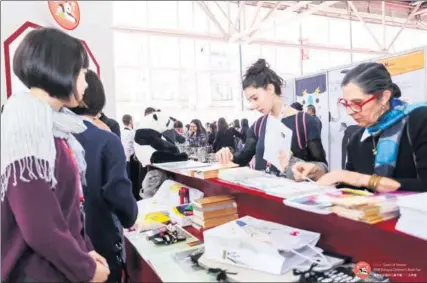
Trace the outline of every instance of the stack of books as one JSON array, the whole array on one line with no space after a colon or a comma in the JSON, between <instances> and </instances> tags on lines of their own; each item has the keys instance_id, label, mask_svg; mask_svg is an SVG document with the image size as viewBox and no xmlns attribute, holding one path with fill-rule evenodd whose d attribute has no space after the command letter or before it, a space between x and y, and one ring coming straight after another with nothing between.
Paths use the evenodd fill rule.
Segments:
<instances>
[{"instance_id":1,"label":"stack of books","mask_svg":"<svg viewBox=\"0 0 427 283\"><path fill-rule=\"evenodd\" d=\"M397 223L395 229L405 233L422 239L427 240L427 225L425 225L426 221L427 209L426 202L427 204L427 193L420 193L411 195L400 197L397 202L400 210L400 217Z\"/></svg>"},{"instance_id":2,"label":"stack of books","mask_svg":"<svg viewBox=\"0 0 427 283\"><path fill-rule=\"evenodd\" d=\"M193 210L193 215L191 219L192 223L192 226L199 230L212 228L229 222L238 219L237 205L233 197L229 195L221 195L217 196L206 197L193 202L192 204Z\"/></svg>"},{"instance_id":3,"label":"stack of books","mask_svg":"<svg viewBox=\"0 0 427 283\"><path fill-rule=\"evenodd\" d=\"M399 208L397 204L397 198L399 194L395 193L388 193L384 194L381 194L369 196L357 196L342 198L338 198L331 200L332 204L331 211L339 216L362 222L369 224L373 224L398 217L399 215Z\"/></svg>"},{"instance_id":4,"label":"stack of books","mask_svg":"<svg viewBox=\"0 0 427 283\"><path fill-rule=\"evenodd\" d=\"M196 178L205 179L209 179L218 178L219 174L220 171L224 171L226 169L238 167L238 165L233 163L225 164L225 165L217 163L214 163L209 166L205 167L194 168L188 172L189 175Z\"/></svg>"}]
</instances>

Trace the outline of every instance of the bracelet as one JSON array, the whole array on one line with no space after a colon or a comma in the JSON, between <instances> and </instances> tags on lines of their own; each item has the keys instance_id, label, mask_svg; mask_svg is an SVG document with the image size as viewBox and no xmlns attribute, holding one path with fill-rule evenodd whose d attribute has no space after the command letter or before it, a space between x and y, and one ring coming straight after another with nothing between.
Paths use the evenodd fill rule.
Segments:
<instances>
[{"instance_id":1,"label":"bracelet","mask_svg":"<svg viewBox=\"0 0 427 283\"><path fill-rule=\"evenodd\" d=\"M368 182L368 188L373 191L377 191L376 190L382 178L382 176L379 176L375 174L373 174L370 178Z\"/></svg>"},{"instance_id":2,"label":"bracelet","mask_svg":"<svg viewBox=\"0 0 427 283\"><path fill-rule=\"evenodd\" d=\"M380 182L383 177L381 176L377 176L377 177L373 185L374 191L376 191Z\"/></svg>"}]
</instances>

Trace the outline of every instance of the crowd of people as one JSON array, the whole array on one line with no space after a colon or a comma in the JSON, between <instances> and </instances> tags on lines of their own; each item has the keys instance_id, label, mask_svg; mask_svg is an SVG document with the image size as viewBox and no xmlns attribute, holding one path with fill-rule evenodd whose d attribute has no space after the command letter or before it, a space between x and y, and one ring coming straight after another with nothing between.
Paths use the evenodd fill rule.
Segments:
<instances>
[{"instance_id":1,"label":"crowd of people","mask_svg":"<svg viewBox=\"0 0 427 283\"><path fill-rule=\"evenodd\" d=\"M124 132L121 136L119 123L103 114L106 97L102 82L96 74L88 69L88 56L80 40L50 27L30 31L17 48L13 60L13 72L30 91L12 95L2 109L1 130L1 239L2 243L1 266L1 280L8 282L119 282L126 268L123 244L123 228L150 229L150 225L138 219L137 197L133 192L140 190L140 183L130 181L141 172L132 147L134 127L131 115L123 115ZM164 138L174 143L186 143L190 146L201 147L211 145L219 163L235 163L244 167L252 162L255 169L298 181L316 181L320 184L343 186L380 192L407 191L427 191L427 107L426 103L408 104L400 99L401 92L384 65L377 63L363 63L348 72L342 82L342 97L338 102L357 123L359 128L348 141L348 160L343 170L329 172L323 144L321 138L322 124L316 116L316 109L310 105L305 113L299 104L288 105L280 98L283 80L268 65L265 60L260 59L246 71L242 83L245 96L254 111L258 111L263 115L251 125L244 119L229 124L224 118L203 125L200 120L194 118L187 126L176 120L173 130L163 133ZM278 153L281 167L277 168L264 159L267 117L274 117L293 131L291 156L283 152ZM148 107L144 114L154 113L156 109Z\"/></svg>"}]
</instances>

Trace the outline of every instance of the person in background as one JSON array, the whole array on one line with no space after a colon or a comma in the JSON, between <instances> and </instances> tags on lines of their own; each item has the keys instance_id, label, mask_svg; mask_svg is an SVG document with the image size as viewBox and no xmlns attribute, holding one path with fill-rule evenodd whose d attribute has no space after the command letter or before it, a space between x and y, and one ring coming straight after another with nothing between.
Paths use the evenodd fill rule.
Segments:
<instances>
[{"instance_id":1,"label":"person in background","mask_svg":"<svg viewBox=\"0 0 427 283\"><path fill-rule=\"evenodd\" d=\"M178 143L181 144L185 143L186 142L186 138L177 132L175 128L174 129L170 129L165 131L162 135L166 140L174 144ZM150 114L161 110L156 110L152 112L149 112ZM175 121L174 124L175 127L175 123L178 121ZM150 108L153 109L155 108ZM181 124L182 126L182 123Z\"/></svg>"},{"instance_id":2,"label":"person in background","mask_svg":"<svg viewBox=\"0 0 427 283\"><path fill-rule=\"evenodd\" d=\"M216 156L218 161L224 164L233 162L242 166L246 166L255 155L255 169L278 175L286 174L287 178L293 178L292 173L292 167L288 163L291 157L284 152L278 153L282 168L278 168L264 160L265 139L266 127L268 122L267 118L269 115L279 120L286 126L293 131L291 145L292 157L291 161L294 162L301 160L314 162L327 171L326 158L321 139L315 120L309 115L285 105L280 97L283 80L272 70L269 67L264 59L260 59L246 71L243 81L243 87L246 97L251 104L251 108L260 112L265 116L258 119L250 129L244 148L240 151L233 154L229 148L224 148L219 151Z\"/></svg>"},{"instance_id":3,"label":"person in background","mask_svg":"<svg viewBox=\"0 0 427 283\"><path fill-rule=\"evenodd\" d=\"M127 114L125 114L124 116L123 114L122 121L124 128L124 130L130 131L133 130L134 126L133 119L131 115Z\"/></svg>"},{"instance_id":4,"label":"person in background","mask_svg":"<svg viewBox=\"0 0 427 283\"><path fill-rule=\"evenodd\" d=\"M190 130L190 124L186 124L185 126L185 130L184 135L188 137Z\"/></svg>"},{"instance_id":5,"label":"person in background","mask_svg":"<svg viewBox=\"0 0 427 283\"><path fill-rule=\"evenodd\" d=\"M115 120L106 116L102 111L98 116L97 118L108 126L110 130L120 138L121 136L120 126L118 122Z\"/></svg>"},{"instance_id":6,"label":"person in background","mask_svg":"<svg viewBox=\"0 0 427 283\"><path fill-rule=\"evenodd\" d=\"M174 128L176 132L180 135L184 135L185 134L183 124L181 121L175 121L174 124Z\"/></svg>"},{"instance_id":7,"label":"person in background","mask_svg":"<svg viewBox=\"0 0 427 283\"><path fill-rule=\"evenodd\" d=\"M303 111L303 107L301 103L297 102L295 102L293 103L289 106L298 111Z\"/></svg>"},{"instance_id":8,"label":"person in background","mask_svg":"<svg viewBox=\"0 0 427 283\"><path fill-rule=\"evenodd\" d=\"M207 135L206 131L202 125L201 121L198 119L193 119L190 124L190 128L188 138L189 145L193 147L203 147L208 145L208 142Z\"/></svg>"},{"instance_id":9,"label":"person in background","mask_svg":"<svg viewBox=\"0 0 427 283\"><path fill-rule=\"evenodd\" d=\"M125 150L126 160L128 162L130 162L131 158L134 153L133 143L132 141L133 137L132 133L133 129L133 119L131 115L128 114L124 114L122 118L122 122L124 126L124 133L121 138L124 150Z\"/></svg>"},{"instance_id":10,"label":"person in background","mask_svg":"<svg viewBox=\"0 0 427 283\"><path fill-rule=\"evenodd\" d=\"M104 282L110 274L104 258L95 252L83 229L82 214L80 209L81 183L85 181L86 166L83 148L72 134L85 132L86 127L80 118L64 107L76 107L86 89L85 74L89 64L88 56L81 41L53 28L43 28L30 31L17 47L13 60L13 70L18 79L30 90L23 93L15 93L9 98L1 118L1 177L2 181L1 194L1 282Z\"/></svg>"},{"instance_id":11,"label":"person in background","mask_svg":"<svg viewBox=\"0 0 427 283\"><path fill-rule=\"evenodd\" d=\"M121 282L122 270L125 270L125 260L123 254L124 245L123 238L123 228L130 228L135 224L138 214L138 207L132 193L132 185L127 175L126 156L120 140L116 135L98 128L92 122L102 110L106 100L103 85L95 72L88 70L86 74L86 81L88 86L79 107L72 108L72 111L82 117L87 128L84 133L74 134L85 150L85 159L87 164L86 183L83 187L84 197L85 226L87 234L90 238L96 251L106 258L111 273L106 282Z\"/></svg>"},{"instance_id":12,"label":"person in background","mask_svg":"<svg viewBox=\"0 0 427 283\"><path fill-rule=\"evenodd\" d=\"M233 126L236 130L240 130L240 121L237 119L236 118L233 122Z\"/></svg>"},{"instance_id":13,"label":"person in background","mask_svg":"<svg viewBox=\"0 0 427 283\"><path fill-rule=\"evenodd\" d=\"M124 132L122 136L122 143L125 153L127 165L127 170L128 176L132 183L132 189L135 199L138 200L139 192L141 184L139 178L139 174L140 166L138 161L135 155L134 144L134 127L133 118L130 114L126 114L122 117L122 121L124 126Z\"/></svg>"},{"instance_id":14,"label":"person in background","mask_svg":"<svg viewBox=\"0 0 427 283\"><path fill-rule=\"evenodd\" d=\"M220 118L218 121L218 130L216 134L214 143L213 144L213 152L216 152L215 153L219 150L223 148L228 148L233 152L236 150L235 139L236 136L239 140L243 138L243 136L236 128L232 127L229 128L225 118Z\"/></svg>"},{"instance_id":15,"label":"person in background","mask_svg":"<svg viewBox=\"0 0 427 283\"><path fill-rule=\"evenodd\" d=\"M207 134L209 134L211 129L210 124L208 121L205 125L205 129L207 130Z\"/></svg>"},{"instance_id":16,"label":"person in background","mask_svg":"<svg viewBox=\"0 0 427 283\"><path fill-rule=\"evenodd\" d=\"M248 119L244 118L242 119L241 120L241 128L240 132L242 136L241 140L243 146L246 142L246 141L248 134L248 130L250 129L248 121Z\"/></svg>"},{"instance_id":17,"label":"person in background","mask_svg":"<svg viewBox=\"0 0 427 283\"><path fill-rule=\"evenodd\" d=\"M210 129L208 137L208 144L212 146L215 140L216 135L217 133L217 129L216 124L212 123L210 125Z\"/></svg>"},{"instance_id":18,"label":"person in background","mask_svg":"<svg viewBox=\"0 0 427 283\"><path fill-rule=\"evenodd\" d=\"M357 123L362 128L354 133L347 147L347 161L345 170L332 171L328 174L314 164L302 163L295 164L293 168L296 179L300 180L307 176L318 181L321 185L331 185L340 184L358 189L367 189L378 192L392 192L397 190L423 192L427 192L427 126L427 103L408 104L400 100L401 92L399 87L393 82L390 74L384 65L377 63L363 63L350 70L345 76L341 84L343 96L339 101L340 105L346 108L348 113Z\"/></svg>"},{"instance_id":19,"label":"person in background","mask_svg":"<svg viewBox=\"0 0 427 283\"><path fill-rule=\"evenodd\" d=\"M318 123L319 130L321 133L322 127L322 123L320 119L316 116L316 109L314 105L308 105L307 108L307 113L313 117L315 118L317 125Z\"/></svg>"},{"instance_id":20,"label":"person in background","mask_svg":"<svg viewBox=\"0 0 427 283\"><path fill-rule=\"evenodd\" d=\"M167 130L162 134L165 139L170 142L174 144L178 143L181 144L185 143L186 142L186 138L178 133L175 129L169 129L171 130Z\"/></svg>"}]
</instances>

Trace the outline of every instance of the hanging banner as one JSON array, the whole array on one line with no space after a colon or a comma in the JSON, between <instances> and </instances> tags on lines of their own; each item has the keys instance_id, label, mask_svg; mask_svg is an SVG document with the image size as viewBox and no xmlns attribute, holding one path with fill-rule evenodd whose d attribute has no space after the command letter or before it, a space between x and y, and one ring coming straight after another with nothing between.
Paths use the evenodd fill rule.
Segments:
<instances>
[{"instance_id":1,"label":"hanging banner","mask_svg":"<svg viewBox=\"0 0 427 283\"><path fill-rule=\"evenodd\" d=\"M410 102L425 102L427 99L426 80L425 59L425 53L423 50L415 52L380 60L377 62L384 64L392 76L393 82L397 84L401 90L402 96L401 98Z\"/></svg>"},{"instance_id":2,"label":"hanging banner","mask_svg":"<svg viewBox=\"0 0 427 283\"><path fill-rule=\"evenodd\" d=\"M48 6L51 14L54 19L58 25L67 30L73 30L77 28L80 22L80 9L79 5L77 1L48 1Z\"/></svg>"},{"instance_id":3,"label":"hanging banner","mask_svg":"<svg viewBox=\"0 0 427 283\"><path fill-rule=\"evenodd\" d=\"M420 51L412 53L406 54L396 57L388 58L377 62L384 64L392 76L395 76L415 71L419 70L424 69L425 64L424 51Z\"/></svg>"},{"instance_id":4,"label":"hanging banner","mask_svg":"<svg viewBox=\"0 0 427 283\"><path fill-rule=\"evenodd\" d=\"M329 155L329 105L327 87L327 78L326 74L320 74L314 76L296 79L295 84L295 88L296 100L302 104L305 110L307 109L307 106L312 105L316 108L316 112L317 116L322 123L322 129L321 131L322 143L325 148L327 159Z\"/></svg>"}]
</instances>

